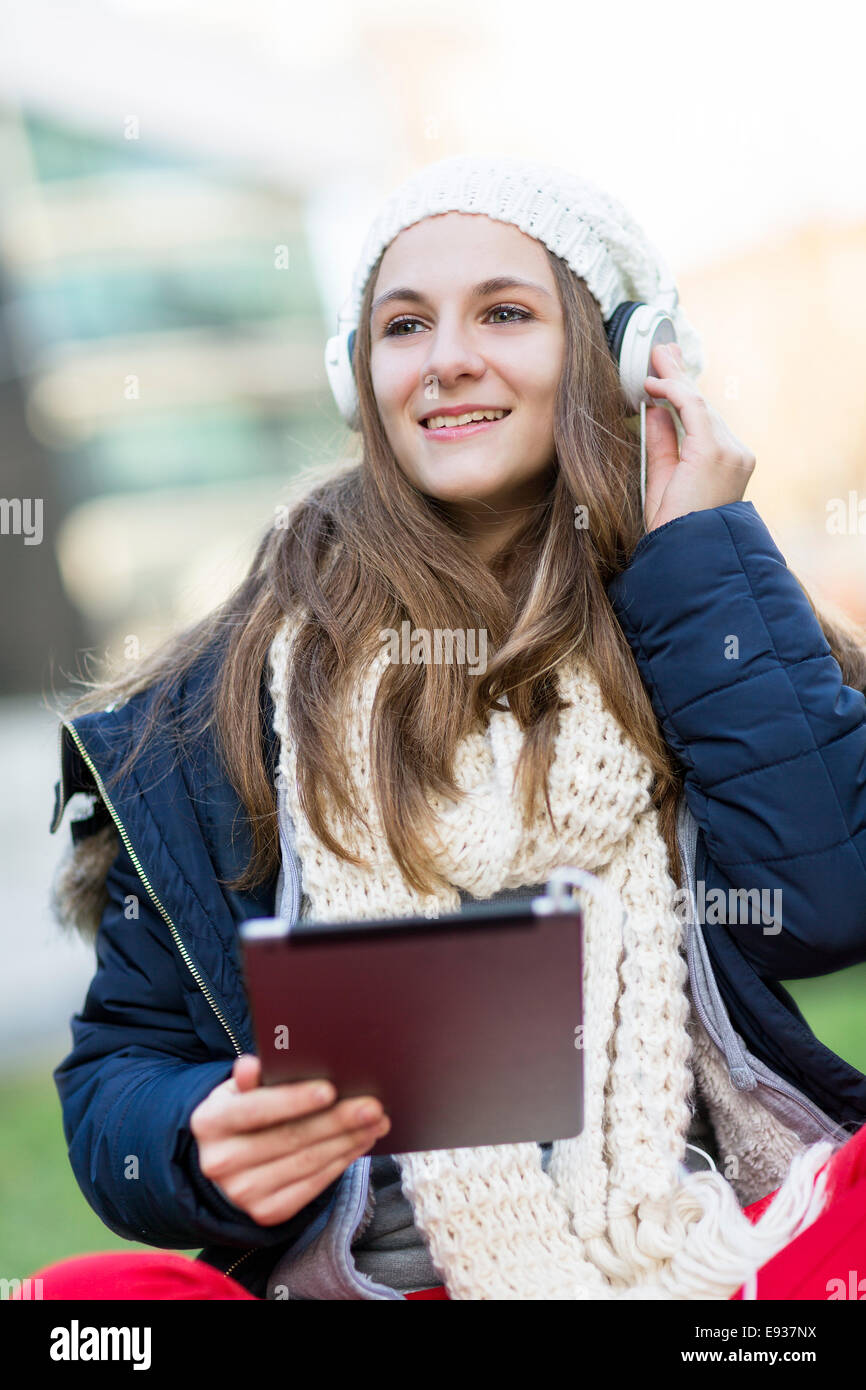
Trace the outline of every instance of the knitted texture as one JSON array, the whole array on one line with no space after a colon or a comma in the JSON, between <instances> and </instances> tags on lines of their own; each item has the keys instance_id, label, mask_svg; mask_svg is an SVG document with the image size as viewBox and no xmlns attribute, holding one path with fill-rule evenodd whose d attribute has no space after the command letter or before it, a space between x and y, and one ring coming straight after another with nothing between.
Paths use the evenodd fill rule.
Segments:
<instances>
[{"instance_id":1,"label":"knitted texture","mask_svg":"<svg viewBox=\"0 0 866 1390\"><path fill-rule=\"evenodd\" d=\"M621 302L629 300L655 304L661 289L674 286L673 276L657 249L622 203L588 180L556 166L504 155L456 155L427 165L409 176L387 199L368 230L354 275L345 318L357 326L365 284L379 255L400 231L427 217L450 211L480 214L515 225L557 254L586 282L606 321ZM695 380L704 367L701 338L678 303L671 314L687 373Z\"/></svg>"},{"instance_id":2,"label":"knitted texture","mask_svg":"<svg viewBox=\"0 0 866 1390\"><path fill-rule=\"evenodd\" d=\"M460 800L428 794L437 821L427 849L447 885L426 895L407 885L388 848L370 778L370 710L388 655L384 647L358 676L345 748L369 830L328 817L337 840L366 858L366 866L349 865L322 845L302 811L297 788L297 755L289 725L286 694L296 617L285 617L268 654L280 772L294 824L310 918L332 921L459 911L459 888L479 897L542 880L559 865L581 866L618 895L628 914L624 925L593 894L584 905L584 1126L579 1136L555 1141L547 1174L537 1144L496 1145L395 1155L405 1193L451 1299L727 1298L820 1212L824 1177L814 1178L835 1147L828 1141L808 1145L753 1098L733 1089L720 1054L691 1006L675 890L651 794L651 765L604 704L597 682L585 664L566 657L555 670L561 695L569 704L560 714L550 778L550 800L557 830L544 812L525 831L512 779L523 736L510 710L492 711L487 729L461 739L454 764ZM683 1161L696 1087L700 1089L723 1152L743 1156L743 1189L717 1172L689 1173ZM782 1184L781 1191L754 1226L740 1206Z\"/></svg>"}]
</instances>

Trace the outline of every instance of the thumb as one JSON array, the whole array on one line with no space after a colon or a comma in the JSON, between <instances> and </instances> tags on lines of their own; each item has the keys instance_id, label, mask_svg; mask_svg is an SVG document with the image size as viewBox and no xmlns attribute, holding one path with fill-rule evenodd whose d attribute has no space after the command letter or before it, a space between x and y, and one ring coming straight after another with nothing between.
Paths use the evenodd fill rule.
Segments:
<instances>
[{"instance_id":1,"label":"thumb","mask_svg":"<svg viewBox=\"0 0 866 1390\"><path fill-rule=\"evenodd\" d=\"M658 514L665 492L675 473L679 458L676 428L668 411L662 407L655 407L646 411L646 491L644 520L647 528L651 529L654 517Z\"/></svg>"},{"instance_id":2,"label":"thumb","mask_svg":"<svg viewBox=\"0 0 866 1390\"><path fill-rule=\"evenodd\" d=\"M235 1060L232 1076L238 1091L245 1092L253 1089L259 1085L261 1072L261 1062L259 1057L253 1054L244 1054Z\"/></svg>"}]
</instances>

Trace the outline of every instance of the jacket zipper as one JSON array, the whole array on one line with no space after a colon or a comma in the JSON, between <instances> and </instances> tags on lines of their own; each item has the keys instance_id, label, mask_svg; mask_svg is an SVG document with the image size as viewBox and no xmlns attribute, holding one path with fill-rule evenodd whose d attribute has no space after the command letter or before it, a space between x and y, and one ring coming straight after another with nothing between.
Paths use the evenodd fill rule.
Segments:
<instances>
[{"instance_id":1,"label":"jacket zipper","mask_svg":"<svg viewBox=\"0 0 866 1390\"><path fill-rule=\"evenodd\" d=\"M242 1255L231 1265L224 1271L225 1276L230 1276L235 1269L260 1247L252 1247Z\"/></svg>"},{"instance_id":2,"label":"jacket zipper","mask_svg":"<svg viewBox=\"0 0 866 1390\"><path fill-rule=\"evenodd\" d=\"M176 927L154 891L139 861L128 835L107 793L101 777L74 726L63 720L61 726L68 729L81 755L93 776L101 797L110 813L132 862L142 882L169 929L180 954L204 996L230 1039L235 1051L239 1056L243 1054L243 1050L193 962ZM61 758L61 779L62 775L62 762Z\"/></svg>"},{"instance_id":3,"label":"jacket zipper","mask_svg":"<svg viewBox=\"0 0 866 1390\"><path fill-rule=\"evenodd\" d=\"M828 1129L828 1117L807 1097L790 1083L780 1077L758 1059L754 1061L744 1059L757 1084L778 1092L794 1102L817 1123L828 1136L838 1140L839 1133L837 1128ZM716 1045L724 1052L723 1044L714 1022L708 1015L700 995L700 990L693 988L692 995L700 1018L706 1030Z\"/></svg>"},{"instance_id":4,"label":"jacket zipper","mask_svg":"<svg viewBox=\"0 0 866 1390\"><path fill-rule=\"evenodd\" d=\"M283 859L288 860L290 877L292 889L292 906L290 910L292 920L296 917L299 909L300 889L299 875L295 858L292 848L288 841L283 820L284 808L282 778L280 773L277 783L278 805L278 820L280 839ZM230 1277L235 1269L260 1248L252 1247L246 1251L223 1272ZM280 905L276 904L277 912Z\"/></svg>"},{"instance_id":5,"label":"jacket zipper","mask_svg":"<svg viewBox=\"0 0 866 1390\"><path fill-rule=\"evenodd\" d=\"M228 1035L237 1054L242 1055L243 1051L231 1029L213 999L199 972L194 965L175 925L154 891L142 867L128 835L107 793L101 777L74 726L62 720L59 733L61 742L61 807L64 803L65 785L63 770L62 747L63 728L68 729L81 755L93 776L101 797L110 813L130 857L141 880L168 927L180 954L205 998ZM224 1271L227 1276L260 1247L252 1247L247 1250Z\"/></svg>"},{"instance_id":6,"label":"jacket zipper","mask_svg":"<svg viewBox=\"0 0 866 1390\"><path fill-rule=\"evenodd\" d=\"M282 774L278 774L277 784L278 804L278 823L283 862L288 861L292 895L292 904L290 910L290 922L297 917L300 904L300 880L295 855L288 837L284 817L288 815L285 805ZM229 1276L260 1247L253 1247L246 1251L223 1272ZM280 905L276 904L277 912Z\"/></svg>"}]
</instances>

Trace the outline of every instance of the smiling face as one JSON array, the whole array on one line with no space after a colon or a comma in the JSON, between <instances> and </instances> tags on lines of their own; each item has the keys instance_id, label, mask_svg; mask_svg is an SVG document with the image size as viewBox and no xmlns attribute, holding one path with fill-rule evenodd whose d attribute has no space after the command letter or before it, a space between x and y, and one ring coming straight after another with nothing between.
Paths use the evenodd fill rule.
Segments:
<instances>
[{"instance_id":1,"label":"smiling face","mask_svg":"<svg viewBox=\"0 0 866 1390\"><path fill-rule=\"evenodd\" d=\"M401 231L385 251L375 284L371 322L371 376L383 427L402 471L422 492L449 504L472 525L472 518L514 522L514 511L539 500L554 456L554 401L564 359L565 327L555 280L543 245L514 226L481 215L451 212L432 216ZM496 422L432 431L419 422L424 415L457 416L480 407L509 412Z\"/></svg>"}]
</instances>

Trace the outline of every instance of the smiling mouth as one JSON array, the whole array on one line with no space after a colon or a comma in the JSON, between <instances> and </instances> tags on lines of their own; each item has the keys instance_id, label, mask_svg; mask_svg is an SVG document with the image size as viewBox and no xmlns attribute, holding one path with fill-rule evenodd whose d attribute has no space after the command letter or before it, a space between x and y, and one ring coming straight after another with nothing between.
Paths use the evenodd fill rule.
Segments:
<instances>
[{"instance_id":1,"label":"smiling mouth","mask_svg":"<svg viewBox=\"0 0 866 1390\"><path fill-rule=\"evenodd\" d=\"M455 421L463 417L434 416L418 423L432 438L439 438L443 440L463 438L493 427L509 416L511 411L507 410L476 419L469 419L460 424L452 423L442 424L436 423L445 420Z\"/></svg>"}]
</instances>

